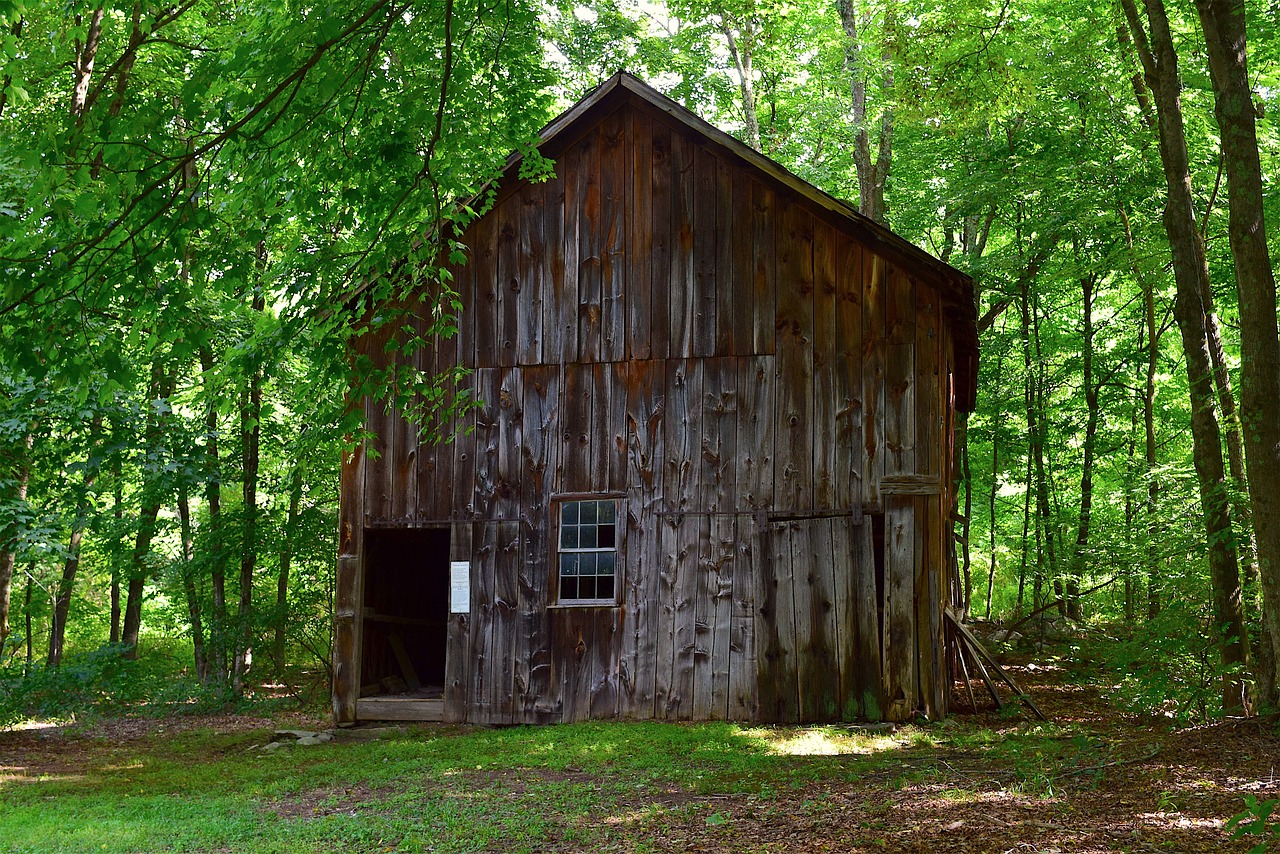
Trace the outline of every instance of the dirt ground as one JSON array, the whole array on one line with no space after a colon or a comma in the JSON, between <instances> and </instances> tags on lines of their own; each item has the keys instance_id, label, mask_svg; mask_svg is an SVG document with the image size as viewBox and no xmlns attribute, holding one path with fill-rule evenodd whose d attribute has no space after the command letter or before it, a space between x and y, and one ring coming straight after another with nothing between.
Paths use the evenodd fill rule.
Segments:
<instances>
[{"instance_id":1,"label":"dirt ground","mask_svg":"<svg viewBox=\"0 0 1280 854\"><path fill-rule=\"evenodd\" d=\"M1047 716L1068 730L1040 745L1060 743L1062 750L1045 752L1042 777L1036 774L1037 759L974 748L907 752L902 764L848 781L814 783L803 789L756 795L703 795L672 790L638 794L616 814L631 815L605 850L727 852L741 850L794 851L983 852L1246 851L1260 840L1232 840L1225 823L1242 809L1244 794L1264 799L1280 797L1278 721L1274 718L1233 720L1185 729L1115 709L1092 686L1075 684L1064 671L1023 664L1009 667ZM98 761L102 754L136 738L207 727L224 732L267 730L277 726L319 727L323 721L298 717L289 720L224 715L102 721L89 727L33 729L0 734L0 765L29 775L65 773ZM988 710L957 716L957 730L979 724L1010 733L1029 727L1030 714L1004 715ZM351 798L377 800L384 793L356 785ZM561 842L546 850L587 851ZM968 705L959 691L956 705Z\"/></svg>"}]
</instances>

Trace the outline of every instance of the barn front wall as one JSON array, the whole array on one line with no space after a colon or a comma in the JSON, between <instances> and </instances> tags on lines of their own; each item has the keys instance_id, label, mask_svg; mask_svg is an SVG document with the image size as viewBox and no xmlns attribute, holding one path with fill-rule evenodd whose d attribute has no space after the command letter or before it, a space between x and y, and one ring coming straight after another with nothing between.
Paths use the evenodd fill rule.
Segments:
<instances>
[{"instance_id":1,"label":"barn front wall","mask_svg":"<svg viewBox=\"0 0 1280 854\"><path fill-rule=\"evenodd\" d=\"M941 616L947 598L952 497L950 451L956 368L951 321L957 299L935 275L871 249L862 235L667 115L626 99L558 150L554 179L503 185L497 205L463 235L471 263L456 270L460 332L419 352L415 367L434 372L461 365L470 369L464 383L476 400L451 444L420 443L414 426L366 401L371 441L344 460L335 657L335 712L339 722L375 716L377 704L358 711L360 695L387 691L382 679L440 673L439 702L444 719L482 723L535 723L605 717L782 721L905 718L915 711L946 714ZM556 586L556 507L592 495L614 501L619 516L615 602L607 606L562 605ZM385 341L374 334L356 345L376 357ZM425 306L414 317L425 332L430 311Z\"/></svg>"}]
</instances>

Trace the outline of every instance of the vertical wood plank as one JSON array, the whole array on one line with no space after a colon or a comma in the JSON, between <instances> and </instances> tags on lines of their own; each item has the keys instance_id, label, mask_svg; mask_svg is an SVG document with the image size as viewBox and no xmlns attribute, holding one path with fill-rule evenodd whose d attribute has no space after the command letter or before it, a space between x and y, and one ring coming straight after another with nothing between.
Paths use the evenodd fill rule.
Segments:
<instances>
[{"instance_id":1,"label":"vertical wood plank","mask_svg":"<svg viewBox=\"0 0 1280 854\"><path fill-rule=\"evenodd\" d=\"M737 721L755 721L758 715L755 601L757 579L762 570L760 555L760 536L753 522L739 515L735 520L735 536L738 552L734 565L732 616L730 642L730 656L728 718Z\"/></svg>"},{"instance_id":2,"label":"vertical wood plank","mask_svg":"<svg viewBox=\"0 0 1280 854\"><path fill-rule=\"evenodd\" d=\"M828 510L837 507L836 499L837 483L843 477L838 473L839 417L839 401L836 391L836 374L839 369L836 347L837 293L836 268L836 233L825 222L815 221L813 255L814 299L813 330L813 400L812 473L815 510Z\"/></svg>"},{"instance_id":3,"label":"vertical wood plank","mask_svg":"<svg viewBox=\"0 0 1280 854\"><path fill-rule=\"evenodd\" d=\"M606 478L604 488L614 492L626 491L629 481L628 423L629 385L636 377L631 363L619 361L601 367L602 380L607 391L606 443L601 450L606 458Z\"/></svg>"},{"instance_id":4,"label":"vertical wood plank","mask_svg":"<svg viewBox=\"0 0 1280 854\"><path fill-rule=\"evenodd\" d=\"M471 327L474 340L475 366L479 368L495 367L498 363L498 235L499 211L492 211L487 215L480 218L472 226L475 242L473 261L475 272L470 308L473 316Z\"/></svg>"},{"instance_id":5,"label":"vertical wood plank","mask_svg":"<svg viewBox=\"0 0 1280 854\"><path fill-rule=\"evenodd\" d=\"M734 592L737 575L737 534L734 515L719 515L710 518L710 540L712 551L711 571L708 575L711 609L708 616L710 643L709 706L706 716L715 719L726 719L729 715L733 633Z\"/></svg>"},{"instance_id":6,"label":"vertical wood plank","mask_svg":"<svg viewBox=\"0 0 1280 854\"><path fill-rule=\"evenodd\" d=\"M943 479L944 489L940 495L922 497L919 502L923 517L922 554L916 580L918 653L920 658L920 697L928 716L933 720L946 714L945 688L949 684L943 656L942 590L948 577L947 543L950 526L943 522L951 505L950 473L941 433L945 403L940 373L940 308L936 290L916 282L914 290L915 324L916 418L917 433L916 470L923 474L934 474Z\"/></svg>"},{"instance_id":7,"label":"vertical wood plank","mask_svg":"<svg viewBox=\"0 0 1280 854\"><path fill-rule=\"evenodd\" d=\"M696 143L678 133L672 133L671 138L672 193L671 198L672 254L667 296L670 320L669 345L669 356L673 358L687 358L693 355L693 334L696 287L696 274L694 250L694 233L696 210Z\"/></svg>"},{"instance_id":8,"label":"vertical wood plank","mask_svg":"<svg viewBox=\"0 0 1280 854\"><path fill-rule=\"evenodd\" d=\"M577 248L577 220L575 211L570 229L570 211L566 203L567 188L572 180L568 174L574 162L567 151L556 164L556 175L544 185L545 211L544 221L545 259L542 326L543 344L543 360L550 365L574 359L577 349L576 332L576 287L571 291L576 282Z\"/></svg>"},{"instance_id":9,"label":"vertical wood plank","mask_svg":"<svg viewBox=\"0 0 1280 854\"><path fill-rule=\"evenodd\" d=\"M491 518L506 520L496 526L496 550L494 556L494 581L491 618L490 688L489 704L494 722L512 723L515 719L514 685L516 637L518 626L519 580L522 564L521 505L522 444L524 440L522 371L517 367L493 371L498 446L495 485Z\"/></svg>"},{"instance_id":10,"label":"vertical wood plank","mask_svg":"<svg viewBox=\"0 0 1280 854\"><path fill-rule=\"evenodd\" d=\"M669 619L672 628L671 649L671 671L665 685L660 671L658 689L666 689L658 699L660 716L670 719L690 719L694 699L694 668L699 549L699 517L672 515L662 529L664 572L662 580L663 620ZM677 513L696 509L698 490L697 440L701 413L701 362L670 360L666 364L667 413L664 425L666 461L663 474L663 487L668 510Z\"/></svg>"},{"instance_id":11,"label":"vertical wood plank","mask_svg":"<svg viewBox=\"0 0 1280 854\"><path fill-rule=\"evenodd\" d=\"M589 650L591 661L591 682L589 694L589 716L593 719L609 719L617 716L619 703L617 669L618 663L619 611L614 608L585 608L584 619L592 621L593 643Z\"/></svg>"},{"instance_id":12,"label":"vertical wood plank","mask_svg":"<svg viewBox=\"0 0 1280 854\"><path fill-rule=\"evenodd\" d=\"M648 114L629 108L626 112L627 135L631 148L629 203L626 266L627 354L629 358L639 360L651 358L652 258L654 261L653 168L653 145L651 121Z\"/></svg>"},{"instance_id":13,"label":"vertical wood plank","mask_svg":"<svg viewBox=\"0 0 1280 854\"><path fill-rule=\"evenodd\" d=\"M771 356L756 356L738 359L738 380L739 394L736 489L736 508L741 510L760 511L772 508L774 492L774 436L776 412L776 378L775 359ZM758 557L754 564L760 568L765 565Z\"/></svg>"},{"instance_id":14,"label":"vertical wood plank","mask_svg":"<svg viewBox=\"0 0 1280 854\"><path fill-rule=\"evenodd\" d=\"M496 365L508 367L517 363L517 343L520 337L519 318L521 300L526 299L527 279L521 275L529 270L528 262L522 259L520 233L524 228L525 205L524 192L519 192L510 196L499 204L491 216L496 216L497 264L495 277Z\"/></svg>"},{"instance_id":15,"label":"vertical wood plank","mask_svg":"<svg viewBox=\"0 0 1280 854\"><path fill-rule=\"evenodd\" d=\"M358 654L358 613L361 606L358 595L358 583L362 565L363 529L364 447L356 445L343 453L340 475L339 541L335 585L333 666L334 670L333 709L335 718L340 723L354 722L361 675Z\"/></svg>"},{"instance_id":16,"label":"vertical wood plank","mask_svg":"<svg viewBox=\"0 0 1280 854\"><path fill-rule=\"evenodd\" d=\"M906 720L914 706L916 682L915 662L914 591L916 532L915 503L911 496L888 495L886 499L885 518L885 562L886 586L884 650L883 657L886 704L885 717L895 721Z\"/></svg>"},{"instance_id":17,"label":"vertical wood plank","mask_svg":"<svg viewBox=\"0 0 1280 854\"><path fill-rule=\"evenodd\" d=\"M468 718L471 722L488 724L502 722L499 713L494 707L494 698L501 675L498 671L492 630L495 607L495 576L498 560L498 527L497 523L475 522L472 526L473 557L472 564L471 612L468 655L470 669L467 696Z\"/></svg>"},{"instance_id":18,"label":"vertical wood plank","mask_svg":"<svg viewBox=\"0 0 1280 854\"><path fill-rule=\"evenodd\" d=\"M836 636L834 605L834 583L835 569L833 565L831 523L828 517L795 524L792 530L792 561L794 576L794 600L799 702L799 720L806 722L828 721L839 717L838 690L838 667L835 660Z\"/></svg>"},{"instance_id":19,"label":"vertical wood plank","mask_svg":"<svg viewBox=\"0 0 1280 854\"><path fill-rule=\"evenodd\" d=\"M453 286L456 292L457 308L452 307L457 332L450 344L446 344L450 339L445 335L441 335L441 368L449 364L467 367L475 367L475 336L474 329L475 319L476 281L478 262L478 229L473 221L458 239L465 247L466 261L462 266L450 269L454 272ZM453 359L442 358L445 353L453 355ZM449 328L446 321L442 329Z\"/></svg>"},{"instance_id":20,"label":"vertical wood plank","mask_svg":"<svg viewBox=\"0 0 1280 854\"><path fill-rule=\"evenodd\" d=\"M841 508L860 506L863 500L862 479L863 394L862 371L862 294L861 249L856 243L841 236L837 242L836 305L836 355L833 370L836 410L835 441L835 506Z\"/></svg>"},{"instance_id":21,"label":"vertical wood plank","mask_svg":"<svg viewBox=\"0 0 1280 854\"><path fill-rule=\"evenodd\" d=\"M610 423L611 369L608 364L594 363L583 367L587 371L590 390L590 428L588 446L590 453L590 470L588 483L584 491L599 492L609 488L610 465L614 463L617 452Z\"/></svg>"},{"instance_id":22,"label":"vertical wood plank","mask_svg":"<svg viewBox=\"0 0 1280 854\"><path fill-rule=\"evenodd\" d=\"M549 365L523 369L523 439L521 449L520 509L524 543L518 591L518 620L513 688L518 720L527 723L544 723L559 719L559 683L553 682L554 668L547 609L553 597L550 589L552 545L547 534L552 530L549 501L555 467L554 458L560 443L556 429L558 402L557 371Z\"/></svg>"},{"instance_id":23,"label":"vertical wood plank","mask_svg":"<svg viewBox=\"0 0 1280 854\"><path fill-rule=\"evenodd\" d=\"M794 512L811 510L813 506L813 360L812 341L814 312L813 249L813 217L799 205L788 200L778 210L777 383L774 508Z\"/></svg>"},{"instance_id":24,"label":"vertical wood plank","mask_svg":"<svg viewBox=\"0 0 1280 854\"><path fill-rule=\"evenodd\" d=\"M884 718L886 707L883 690L883 646L881 638L881 603L876 577L877 565L883 567L883 549L878 547L875 532L878 523L876 518L864 516L864 523L854 529L854 545L861 570L855 574L855 605L854 609L856 624L855 682L858 692L858 716L868 720L877 721Z\"/></svg>"},{"instance_id":25,"label":"vertical wood plank","mask_svg":"<svg viewBox=\"0 0 1280 854\"><path fill-rule=\"evenodd\" d=\"M452 513L453 489L453 448L448 435L433 438L425 430L417 434L415 486L418 519L438 521L449 519ZM427 344L416 353L416 367L427 376L440 377L456 365L456 355L446 351L443 345L447 342L456 346L456 338L444 338L438 328L433 332L434 321L426 315L431 311L449 311L448 307L436 306L424 309L417 315L416 324ZM450 394L455 393L452 382L445 381L444 386ZM451 434L454 424L441 431Z\"/></svg>"},{"instance_id":26,"label":"vertical wood plank","mask_svg":"<svg viewBox=\"0 0 1280 854\"><path fill-rule=\"evenodd\" d=\"M863 445L863 501L876 508L881 505L880 482L884 472L884 419L886 342L885 337L885 266L883 258L863 249L861 266L863 301L862 361Z\"/></svg>"},{"instance_id":27,"label":"vertical wood plank","mask_svg":"<svg viewBox=\"0 0 1280 854\"><path fill-rule=\"evenodd\" d=\"M838 687L836 716L843 720L858 720L861 690L857 665L858 653L858 622L857 603L859 576L864 572L856 542L861 526L855 524L852 515L831 519L832 544L831 549L835 571L833 575L835 636L834 665Z\"/></svg>"},{"instance_id":28,"label":"vertical wood plank","mask_svg":"<svg viewBox=\"0 0 1280 854\"><path fill-rule=\"evenodd\" d=\"M694 226L693 241L694 275L692 348L695 357L708 357L717 353L717 281L718 243L722 242L717 225L718 160L705 145L696 143L693 147L694 204Z\"/></svg>"},{"instance_id":29,"label":"vertical wood plank","mask_svg":"<svg viewBox=\"0 0 1280 854\"><path fill-rule=\"evenodd\" d=\"M556 491L565 493L590 491L590 458L592 374L590 365L567 364L562 368L564 378L559 421L561 441L558 457L559 468Z\"/></svg>"},{"instance_id":30,"label":"vertical wood plank","mask_svg":"<svg viewBox=\"0 0 1280 854\"><path fill-rule=\"evenodd\" d=\"M469 705L470 668L472 648L472 640L470 634L471 612L450 613L448 618L446 645L446 663L445 684L443 692L443 717L446 722L458 723L468 721ZM450 560L473 562L472 539L473 526L469 523L456 523L450 526Z\"/></svg>"},{"instance_id":31,"label":"vertical wood plank","mask_svg":"<svg viewBox=\"0 0 1280 854\"><path fill-rule=\"evenodd\" d=\"M625 688L620 699L620 714L636 718L654 717L654 697L658 650L660 599L659 575L662 567L658 513L661 508L664 444L665 380L662 361L628 362L620 368L625 371L628 477L625 599L625 613L631 624L624 629L620 673Z\"/></svg>"},{"instance_id":32,"label":"vertical wood plank","mask_svg":"<svg viewBox=\"0 0 1280 854\"><path fill-rule=\"evenodd\" d=\"M776 197L773 191L756 181L751 181L751 232L753 251L751 305L752 336L751 353L761 355L775 353L777 279L776 254L778 231L776 221Z\"/></svg>"},{"instance_id":33,"label":"vertical wood plank","mask_svg":"<svg viewBox=\"0 0 1280 854\"><path fill-rule=\"evenodd\" d=\"M602 135L600 128L596 126L576 145L579 149L577 198L566 198L566 205L576 205L579 214L577 283L578 287L578 361L593 362L601 359L602 285L604 257L607 252L601 180L601 157Z\"/></svg>"},{"instance_id":34,"label":"vertical wood plank","mask_svg":"<svg viewBox=\"0 0 1280 854\"><path fill-rule=\"evenodd\" d=\"M715 615L713 592L718 578L717 551L711 536L712 518L704 515L691 518L690 523L696 534L694 573L691 583L687 588L677 586L677 602L682 591L687 592L686 607L692 612L691 667L689 702L683 705L682 714L689 719L704 720L712 717L713 643L713 622ZM678 656L678 665L683 660Z\"/></svg>"},{"instance_id":35,"label":"vertical wood plank","mask_svg":"<svg viewBox=\"0 0 1280 854\"><path fill-rule=\"evenodd\" d=\"M544 309L545 294L551 289L546 220L549 209L547 203L549 184L526 184L520 191L521 219L518 225L518 279L521 285L516 303L515 363L522 365L542 364Z\"/></svg>"},{"instance_id":36,"label":"vertical wood plank","mask_svg":"<svg viewBox=\"0 0 1280 854\"><path fill-rule=\"evenodd\" d=\"M768 526L766 544L769 563L768 571L762 574L762 588L758 594L757 626L761 637L759 665L760 720L772 722L793 722L799 720L799 706L796 635L796 621L794 605L793 541L798 526L794 523L775 523Z\"/></svg>"},{"instance_id":37,"label":"vertical wood plank","mask_svg":"<svg viewBox=\"0 0 1280 854\"><path fill-rule=\"evenodd\" d=\"M650 356L655 359L666 359L671 353L671 326L672 274L674 269L677 232L674 223L675 195L673 180L675 169L672 154L673 136L665 124L656 121L651 124L650 202L651 208L650 228L652 236L650 272Z\"/></svg>"},{"instance_id":38,"label":"vertical wood plank","mask_svg":"<svg viewBox=\"0 0 1280 854\"><path fill-rule=\"evenodd\" d=\"M716 338L714 352L718 355L737 355L750 348L750 302L739 295L749 295L751 254L749 213L751 208L750 183L735 174L735 170L724 160L715 157L716 169L717 233L716 278Z\"/></svg>"},{"instance_id":39,"label":"vertical wood plank","mask_svg":"<svg viewBox=\"0 0 1280 854\"><path fill-rule=\"evenodd\" d=\"M579 330L580 306L580 270L585 251L581 245L580 231L583 227L582 199L590 165L583 142L571 147L562 154L560 163L563 167L564 215L562 231L563 269L556 304L558 310L556 321L560 330L560 363L576 362L580 353Z\"/></svg>"},{"instance_id":40,"label":"vertical wood plank","mask_svg":"<svg viewBox=\"0 0 1280 854\"><path fill-rule=\"evenodd\" d=\"M451 513L449 519L467 519L475 516L474 496L476 476L478 434L476 430L478 407L473 402L477 400L477 373L473 371L460 376L456 392L468 402L457 420L457 429L450 447L452 451L451 469L453 473Z\"/></svg>"},{"instance_id":41,"label":"vertical wood plank","mask_svg":"<svg viewBox=\"0 0 1280 854\"><path fill-rule=\"evenodd\" d=\"M628 191L630 167L630 154L622 111L616 111L601 122L601 155L600 173L602 210L601 325L600 359L609 362L626 358L627 292L626 288L627 256L626 247L629 222L636 215L628 206Z\"/></svg>"},{"instance_id":42,"label":"vertical wood plank","mask_svg":"<svg viewBox=\"0 0 1280 854\"><path fill-rule=\"evenodd\" d=\"M552 630L552 645L560 665L562 706L562 721L567 722L586 720L590 714L592 656L590 652L595 642L593 609L579 608L566 608L552 611L550 615Z\"/></svg>"}]
</instances>

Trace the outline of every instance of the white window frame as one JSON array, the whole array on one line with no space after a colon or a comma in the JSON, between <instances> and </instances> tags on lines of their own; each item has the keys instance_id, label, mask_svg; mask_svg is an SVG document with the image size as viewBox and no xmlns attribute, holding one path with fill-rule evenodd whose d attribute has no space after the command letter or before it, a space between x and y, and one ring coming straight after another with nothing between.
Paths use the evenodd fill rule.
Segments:
<instances>
[{"instance_id":1,"label":"white window frame","mask_svg":"<svg viewBox=\"0 0 1280 854\"><path fill-rule=\"evenodd\" d=\"M623 500L620 495L604 493L600 494L576 494L553 497L552 503L554 524L554 544L552 552L554 604L566 606L615 606L620 600L620 591ZM580 597L564 597L564 578L561 571L564 555L597 555L607 554L613 557L612 592L610 596ZM584 504L590 502L595 504L597 509L600 504L609 503L613 505L613 519L611 523L590 522L596 536L596 545L586 546L578 544L566 545L565 508L571 505L576 505L580 514ZM613 529L613 546L599 546L599 530L606 524L611 524ZM573 577L598 579L610 577L607 573L595 572L589 575L578 575ZM577 521L570 523L577 534L581 534L583 522Z\"/></svg>"}]
</instances>

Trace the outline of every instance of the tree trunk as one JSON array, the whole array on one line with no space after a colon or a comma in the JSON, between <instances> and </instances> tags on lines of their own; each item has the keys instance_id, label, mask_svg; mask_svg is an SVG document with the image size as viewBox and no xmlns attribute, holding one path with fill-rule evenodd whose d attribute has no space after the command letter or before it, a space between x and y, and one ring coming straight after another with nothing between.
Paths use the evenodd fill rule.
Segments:
<instances>
[{"instance_id":1,"label":"tree trunk","mask_svg":"<svg viewBox=\"0 0 1280 854\"><path fill-rule=\"evenodd\" d=\"M256 568L258 507L257 503L261 402L262 369L254 356L254 364L249 368L241 403L242 465L243 479L243 515L239 596L237 618L239 634L232 674L232 690L238 695L243 691L245 678L252 659L253 625L253 575ZM253 295L252 308L256 314L264 311L264 299L260 289ZM264 246L258 248L260 263L263 259Z\"/></svg>"},{"instance_id":2,"label":"tree trunk","mask_svg":"<svg viewBox=\"0 0 1280 854\"><path fill-rule=\"evenodd\" d=\"M114 486L113 509L114 524L110 562L111 573L110 590L110 644L120 644L121 632L120 569L121 541L121 533L123 529L123 482L121 461L117 455L114 467Z\"/></svg>"},{"instance_id":3,"label":"tree trunk","mask_svg":"<svg viewBox=\"0 0 1280 854\"><path fill-rule=\"evenodd\" d=\"M219 434L214 354L210 346L202 345L200 351L203 391L205 398L205 497L208 515L208 559L210 570L213 617L209 635L212 657L209 663L210 678L222 683L228 681L230 637L228 633L225 586L225 555L223 539L221 509L221 477L218 440Z\"/></svg>"},{"instance_id":4,"label":"tree trunk","mask_svg":"<svg viewBox=\"0 0 1280 854\"><path fill-rule=\"evenodd\" d=\"M762 151L762 145L757 112L757 100L754 92L753 77L753 52L752 47L756 34L752 32L747 33L747 42L744 46L736 35L731 22L722 16L720 23L721 32L726 37L731 57L738 75L744 122L744 128L747 144L756 151Z\"/></svg>"},{"instance_id":5,"label":"tree trunk","mask_svg":"<svg viewBox=\"0 0 1280 854\"><path fill-rule=\"evenodd\" d=\"M1248 76L1244 4L1238 0L1195 0L1205 38L1215 97L1215 113L1221 136L1229 196L1229 232L1238 295L1241 330L1241 410L1263 602L1263 621L1271 648L1258 675L1262 699L1270 706L1280 701L1274 663L1280 662L1280 421L1275 410L1280 397L1280 338L1277 326L1276 284L1268 247L1264 217L1263 186L1256 132L1253 98ZM1224 591L1235 596L1238 604L1238 591Z\"/></svg>"},{"instance_id":6,"label":"tree trunk","mask_svg":"<svg viewBox=\"0 0 1280 854\"><path fill-rule=\"evenodd\" d=\"M996 570L996 550L997 530L996 499L999 468L999 444L1000 432L998 424L993 426L992 437L992 474L989 493L989 565L986 594L985 618L990 620L992 615L992 603ZM1002 374L1004 352L1002 350L997 353L994 387L999 390Z\"/></svg>"},{"instance_id":7,"label":"tree trunk","mask_svg":"<svg viewBox=\"0 0 1280 854\"><path fill-rule=\"evenodd\" d=\"M195 583L195 577L193 565L193 538L187 485L183 483L179 488L177 509L180 523L181 553L182 563L181 570L185 597L187 602L193 648L193 657L197 678L203 683L208 682L208 665L205 648L200 602Z\"/></svg>"},{"instance_id":8,"label":"tree trunk","mask_svg":"<svg viewBox=\"0 0 1280 854\"><path fill-rule=\"evenodd\" d=\"M129 567L121 642L127 646L126 657L136 658L145 589L149 573L148 561L163 497L162 483L163 474L159 470L143 474L142 503L138 526ZM153 365L149 400L159 402L161 407L149 406L144 436L148 453L160 448L164 434L164 423L167 419L162 411L173 392L176 377L174 373L166 372L158 356Z\"/></svg>"},{"instance_id":9,"label":"tree trunk","mask_svg":"<svg viewBox=\"0 0 1280 854\"><path fill-rule=\"evenodd\" d=\"M1204 517L1216 626L1220 631L1221 662L1227 672L1247 663L1247 638L1244 633L1238 566L1232 533L1219 427L1216 415L1202 295L1210 285L1203 243L1196 222L1180 97L1181 86L1176 54L1162 0L1146 0L1150 42L1133 0L1121 0L1156 104L1160 130L1160 150L1168 187L1163 219L1170 243L1177 294L1175 310L1187 366L1192 413L1193 454ZM1224 675L1223 706L1228 712L1243 709L1243 682L1239 673ZM1274 336L1274 294L1272 306Z\"/></svg>"},{"instance_id":10,"label":"tree trunk","mask_svg":"<svg viewBox=\"0 0 1280 854\"><path fill-rule=\"evenodd\" d=\"M1099 388L1094 381L1094 336L1093 311L1096 281L1091 275L1081 278L1083 301L1083 385L1087 409L1087 419L1082 451L1083 455L1080 488L1080 506L1076 539L1066 583L1067 617L1078 622L1083 617L1079 596L1080 584L1086 560L1090 534L1092 501L1092 480L1097 430L1099 417Z\"/></svg>"},{"instance_id":11,"label":"tree trunk","mask_svg":"<svg viewBox=\"0 0 1280 854\"><path fill-rule=\"evenodd\" d=\"M9 622L11 603L12 580L17 556L18 543L21 532L16 526L3 531L0 540L0 660L2 660L4 647L11 630ZM26 502L30 475L30 458L34 443L34 431L29 431L17 454L18 458L15 462L17 488L16 493L16 503L20 505Z\"/></svg>"},{"instance_id":12,"label":"tree trunk","mask_svg":"<svg viewBox=\"0 0 1280 854\"><path fill-rule=\"evenodd\" d=\"M288 620L288 601L289 577L295 540L295 534L302 495L303 483L303 467L300 460L295 465L291 478L289 504L279 563L279 571L277 588L276 621L273 649L273 660L277 674L283 679L285 668L285 648Z\"/></svg>"},{"instance_id":13,"label":"tree trunk","mask_svg":"<svg viewBox=\"0 0 1280 854\"><path fill-rule=\"evenodd\" d=\"M66 622L68 618L71 596L79 566L82 539L92 505L90 491L96 479L98 469L93 460L93 452L101 427L103 417L99 414L92 419L89 434L89 452L83 479L82 493L78 501L60 583L56 591L50 626L50 637L47 655L47 667L55 668L60 665L64 650Z\"/></svg>"},{"instance_id":14,"label":"tree trunk","mask_svg":"<svg viewBox=\"0 0 1280 854\"><path fill-rule=\"evenodd\" d=\"M894 117L893 106L888 94L894 90L895 73L892 44L895 21L893 1L884 3L884 37L882 54L882 91L887 94L880 113L876 153L873 159L867 109L867 84L869 73L866 64L866 47L863 41L856 9L852 0L838 0L838 7L846 36L845 51L845 69L850 79L852 117L855 134L854 159L859 185L859 213L882 224L887 222L887 207L885 199L885 188L890 174Z\"/></svg>"}]
</instances>

